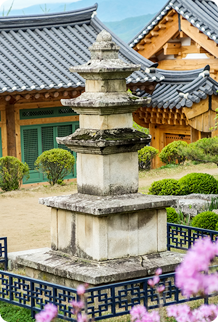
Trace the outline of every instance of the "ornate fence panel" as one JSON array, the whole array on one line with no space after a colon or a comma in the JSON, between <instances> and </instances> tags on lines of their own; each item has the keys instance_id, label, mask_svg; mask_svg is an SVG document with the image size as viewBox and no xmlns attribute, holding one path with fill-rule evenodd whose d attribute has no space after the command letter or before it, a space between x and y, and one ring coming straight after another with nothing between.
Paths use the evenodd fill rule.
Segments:
<instances>
[{"instance_id":1,"label":"ornate fence panel","mask_svg":"<svg viewBox=\"0 0 218 322\"><path fill-rule=\"evenodd\" d=\"M180 225L171 223L167 223L167 248L168 250L175 249L187 250L194 244L195 240L201 237L211 236L210 237L213 242L214 241L218 238L218 231L209 230L187 226Z\"/></svg>"},{"instance_id":2,"label":"ornate fence panel","mask_svg":"<svg viewBox=\"0 0 218 322\"><path fill-rule=\"evenodd\" d=\"M7 247L7 237L0 237L0 263L4 263L4 267L6 271L7 270L8 262Z\"/></svg>"},{"instance_id":3,"label":"ornate fence panel","mask_svg":"<svg viewBox=\"0 0 218 322\"><path fill-rule=\"evenodd\" d=\"M58 306L58 317L70 321L75 321L74 317L71 311L70 301L77 299L76 289L66 287L18 275L3 271L0 271L0 300L16 305L31 309L32 318L39 311L43 309L44 305L51 302ZM158 293L147 284L149 277L130 281L91 288L86 291L87 301L87 313L90 318L95 318L96 322L98 320L129 314L131 307L137 304L144 304L149 309L157 308L159 303ZM172 304L188 302L188 299L183 297L175 285L175 273L165 274L160 276L161 283L166 287L162 297L165 306ZM191 300L200 299L192 297ZM204 299L205 303L207 303L207 299Z\"/></svg>"}]
</instances>

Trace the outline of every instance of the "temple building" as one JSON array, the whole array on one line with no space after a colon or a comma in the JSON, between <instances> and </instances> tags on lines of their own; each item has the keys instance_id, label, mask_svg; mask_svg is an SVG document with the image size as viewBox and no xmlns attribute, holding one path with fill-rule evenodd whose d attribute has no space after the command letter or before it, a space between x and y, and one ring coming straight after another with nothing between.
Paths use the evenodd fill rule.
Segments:
<instances>
[{"instance_id":1,"label":"temple building","mask_svg":"<svg viewBox=\"0 0 218 322\"><path fill-rule=\"evenodd\" d=\"M70 73L69 68L83 64L90 60L90 53L88 49L95 41L97 36L103 29L108 30L96 16L97 5L80 10L62 13L0 18L0 63L1 67L0 80L0 156L12 155L27 163L30 168L30 178L27 183L46 181L43 176L34 170L34 162L43 151L60 146L56 143L56 137L66 136L74 132L79 126L79 117L71 108L62 106L59 100L78 97L84 90L85 83L83 78L76 73ZM149 106L139 108L133 115L136 122L143 126L149 127L152 138L152 144L160 149L177 136L189 142L204 136L210 135L208 123L213 123L217 102L216 93L218 86L216 80L210 77L209 68L201 68L188 71L170 71L158 69L156 62L149 60L142 55L142 51L135 52L136 46L141 45L143 39L148 39L152 42L153 36L149 38L143 31L137 38L141 40L134 43L134 49L127 45L109 30L112 35L113 39L120 48L119 57L126 63L141 64L141 69L126 78L127 88L135 93L153 98ZM170 6L164 11L167 18L166 23L160 23L167 27L176 14L176 10ZM198 124L202 116L205 120L201 129Z\"/></svg>"},{"instance_id":2,"label":"temple building","mask_svg":"<svg viewBox=\"0 0 218 322\"><path fill-rule=\"evenodd\" d=\"M134 114L134 118L137 123L150 129L150 133L152 136L152 145L160 150L169 143L175 140L184 140L188 142L193 142L201 138L207 137L218 134L210 129L215 125L214 119L216 114L215 111L218 107L217 89L218 71L218 8L214 1L190 0L170 0L166 4L158 13L149 24L144 27L129 44L137 53L150 60L158 67L160 73L164 76L164 80L156 86L155 90L152 95L152 101L149 106L138 109ZM137 91L139 96L151 96L139 89ZM156 166L161 164L157 157Z\"/></svg>"}]
</instances>

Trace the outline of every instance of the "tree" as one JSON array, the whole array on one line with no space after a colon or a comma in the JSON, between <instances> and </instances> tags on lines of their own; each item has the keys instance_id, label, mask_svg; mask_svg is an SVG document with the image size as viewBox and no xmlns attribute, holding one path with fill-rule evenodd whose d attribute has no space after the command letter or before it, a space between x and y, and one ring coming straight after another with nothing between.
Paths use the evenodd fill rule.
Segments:
<instances>
[{"instance_id":1,"label":"tree","mask_svg":"<svg viewBox=\"0 0 218 322\"><path fill-rule=\"evenodd\" d=\"M197 141L186 146L181 148L181 151L184 156L185 157L189 160L201 162L206 163L215 163L218 167L218 137L215 137L211 138L204 138Z\"/></svg>"}]
</instances>

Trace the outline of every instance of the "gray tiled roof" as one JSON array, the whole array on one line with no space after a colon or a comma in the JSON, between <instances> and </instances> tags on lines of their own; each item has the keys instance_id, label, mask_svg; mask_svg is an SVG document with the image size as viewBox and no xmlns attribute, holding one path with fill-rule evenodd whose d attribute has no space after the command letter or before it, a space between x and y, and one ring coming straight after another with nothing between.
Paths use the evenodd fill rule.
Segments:
<instances>
[{"instance_id":1,"label":"gray tiled roof","mask_svg":"<svg viewBox=\"0 0 218 322\"><path fill-rule=\"evenodd\" d=\"M169 10L174 9L186 19L194 26L196 27L211 39L218 43L218 7L214 1L208 0L169 0L159 13L132 39L130 43L130 47L134 47L137 43L141 41L142 38L152 30L167 13Z\"/></svg>"},{"instance_id":2,"label":"gray tiled roof","mask_svg":"<svg viewBox=\"0 0 218 322\"><path fill-rule=\"evenodd\" d=\"M198 103L209 95L218 95L217 91L218 89L218 83L209 76L208 67L206 65L206 70L202 72L195 78L191 82L179 83L174 83L165 81L161 84L158 84L152 96L152 102L147 107L168 108L172 109L174 106L178 109L182 107L191 107L194 103ZM137 90L137 96L143 96L150 97L150 95L142 91Z\"/></svg>"},{"instance_id":3,"label":"gray tiled roof","mask_svg":"<svg viewBox=\"0 0 218 322\"><path fill-rule=\"evenodd\" d=\"M68 67L83 64L90 59L90 54L88 48L95 40L98 33L103 29L107 29L95 16L97 5L80 10L55 14L35 15L31 16L5 17L0 18L0 93L17 91L21 92L25 90L31 91L32 90L67 88L72 87L84 86L84 79L76 73L71 73ZM132 74L131 77L127 78L127 83L148 82L160 82L164 77L154 68L149 70L153 63L138 54L126 44L122 42L119 38L113 35L114 40L120 47L120 58L127 62L141 64L142 66L141 70Z\"/></svg>"}]
</instances>

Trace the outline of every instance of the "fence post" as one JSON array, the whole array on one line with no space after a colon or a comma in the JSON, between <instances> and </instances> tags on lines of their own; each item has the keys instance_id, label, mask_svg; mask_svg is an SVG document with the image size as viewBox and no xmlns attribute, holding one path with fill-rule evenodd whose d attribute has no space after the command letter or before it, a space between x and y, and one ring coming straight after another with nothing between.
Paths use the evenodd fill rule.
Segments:
<instances>
[{"instance_id":1,"label":"fence post","mask_svg":"<svg viewBox=\"0 0 218 322\"><path fill-rule=\"evenodd\" d=\"M5 263L4 267L5 265L5 270L7 270L8 266L8 261L7 246L7 236L4 241L5 249Z\"/></svg>"},{"instance_id":2,"label":"fence post","mask_svg":"<svg viewBox=\"0 0 218 322\"><path fill-rule=\"evenodd\" d=\"M170 245L170 228L171 228L169 223L167 223L167 249L169 252L171 248Z\"/></svg>"},{"instance_id":3,"label":"fence post","mask_svg":"<svg viewBox=\"0 0 218 322\"><path fill-rule=\"evenodd\" d=\"M35 301L34 290L34 282L31 281L30 284L31 302L31 316L34 320L35 318L35 313L36 313L34 309L35 305Z\"/></svg>"}]
</instances>

